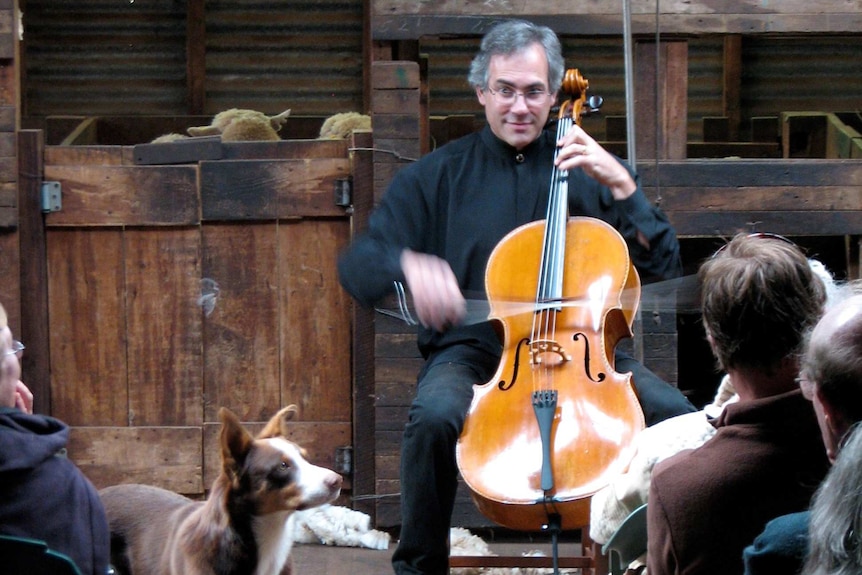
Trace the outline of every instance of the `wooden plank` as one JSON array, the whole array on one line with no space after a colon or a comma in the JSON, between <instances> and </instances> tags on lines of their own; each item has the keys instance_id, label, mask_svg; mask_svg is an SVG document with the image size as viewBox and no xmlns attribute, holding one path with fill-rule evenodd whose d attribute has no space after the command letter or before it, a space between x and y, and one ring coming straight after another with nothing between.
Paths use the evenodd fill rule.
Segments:
<instances>
[{"instance_id":1,"label":"wooden plank","mask_svg":"<svg viewBox=\"0 0 862 575\"><path fill-rule=\"evenodd\" d=\"M777 141L768 142L687 142L686 147L686 156L691 159L714 158L781 158L782 153L779 143Z\"/></svg>"},{"instance_id":2,"label":"wooden plank","mask_svg":"<svg viewBox=\"0 0 862 575\"><path fill-rule=\"evenodd\" d=\"M767 6L756 0L729 0L718 5L708 0L662 0L659 4L660 14L726 14L731 15L747 13L801 15L813 13L840 14L852 12L853 3L845 0L819 0L815 2L799 0L785 0L780 4L771 4ZM442 2L426 2L404 3L397 0L372 0L372 14L405 14L410 13L431 16L438 14L480 14L505 15L511 7L509 3L500 1L478 2L474 0L446 0ZM576 14L598 14L621 15L622 7L612 3L602 3L591 0L523 0L519 10L524 14L538 14L545 13L557 15ZM645 0L632 3L632 15L654 15L656 10L656 0Z\"/></svg>"},{"instance_id":3,"label":"wooden plank","mask_svg":"<svg viewBox=\"0 0 862 575\"><path fill-rule=\"evenodd\" d=\"M135 164L140 165L175 164L192 163L204 160L216 160L222 157L221 136L204 136L193 138L183 139L172 142L141 144L135 145L133 149Z\"/></svg>"},{"instance_id":4,"label":"wooden plank","mask_svg":"<svg viewBox=\"0 0 862 575\"><path fill-rule=\"evenodd\" d=\"M374 61L372 67L372 84L375 90L403 90L407 89L416 90L420 89L420 73L418 63L411 61ZM374 104L374 100L372 100L372 109Z\"/></svg>"},{"instance_id":5,"label":"wooden plank","mask_svg":"<svg viewBox=\"0 0 862 575\"><path fill-rule=\"evenodd\" d=\"M51 401L53 415L74 426L81 425L128 426L128 383L125 321L126 313L125 303L124 250L122 234L119 230L54 229L47 232L48 303L50 322Z\"/></svg>"},{"instance_id":6,"label":"wooden plank","mask_svg":"<svg viewBox=\"0 0 862 575\"><path fill-rule=\"evenodd\" d=\"M415 376L412 382L380 382L376 385L375 392L375 405L377 408L386 407L402 407L409 406L414 397L416 389Z\"/></svg>"},{"instance_id":7,"label":"wooden plank","mask_svg":"<svg viewBox=\"0 0 862 575\"><path fill-rule=\"evenodd\" d=\"M146 167L88 165L45 165L45 180L60 182L64 210L46 215L46 226L86 225L91 226L142 225L194 225L199 223L199 201L197 187L197 169L190 166L168 166Z\"/></svg>"},{"instance_id":8,"label":"wooden plank","mask_svg":"<svg viewBox=\"0 0 862 575\"><path fill-rule=\"evenodd\" d=\"M852 127L845 124L834 114L829 114L826 135L826 158L834 158L849 159L854 157L854 148L858 148L862 138L859 132Z\"/></svg>"},{"instance_id":9,"label":"wooden plank","mask_svg":"<svg viewBox=\"0 0 862 575\"><path fill-rule=\"evenodd\" d=\"M0 130L0 157L7 158L16 158L16 144L17 134L13 131L4 132ZM14 171L10 174L3 174L1 179L10 179L14 182L17 172Z\"/></svg>"},{"instance_id":10,"label":"wooden plank","mask_svg":"<svg viewBox=\"0 0 862 575\"><path fill-rule=\"evenodd\" d=\"M378 383L385 382L414 382L424 362L421 358L410 359L404 358L376 358L375 365L376 380Z\"/></svg>"},{"instance_id":11,"label":"wooden plank","mask_svg":"<svg viewBox=\"0 0 862 575\"><path fill-rule=\"evenodd\" d=\"M85 119L71 132L63 139L60 145L64 146L81 145L93 145L98 144L98 137L97 126L98 118L92 117Z\"/></svg>"},{"instance_id":12,"label":"wooden plank","mask_svg":"<svg viewBox=\"0 0 862 575\"><path fill-rule=\"evenodd\" d=\"M783 149L783 158L826 158L826 138L827 114L823 112L785 112L780 114L781 130L781 138Z\"/></svg>"},{"instance_id":13,"label":"wooden plank","mask_svg":"<svg viewBox=\"0 0 862 575\"><path fill-rule=\"evenodd\" d=\"M712 143L717 142L728 142L733 140L730 137L730 122L728 116L722 116L718 117L702 117L703 137L703 141Z\"/></svg>"},{"instance_id":14,"label":"wooden plank","mask_svg":"<svg viewBox=\"0 0 862 575\"><path fill-rule=\"evenodd\" d=\"M742 232L766 231L787 236L823 236L827 229L829 235L857 234L862 227L862 211L846 212L824 211L820 212L802 211L784 211L780 212L758 211L725 211L708 213L700 212L676 211L667 214L679 237L730 236Z\"/></svg>"},{"instance_id":15,"label":"wooden plank","mask_svg":"<svg viewBox=\"0 0 862 575\"><path fill-rule=\"evenodd\" d=\"M0 276L0 302L6 311L11 329L23 341L22 315L21 311L20 258L19 233L15 231L11 232L7 230L0 229L0 269L5 270ZM37 389L47 397L47 389L40 385ZM25 372L23 380L27 381Z\"/></svg>"},{"instance_id":16,"label":"wooden plank","mask_svg":"<svg viewBox=\"0 0 862 575\"><path fill-rule=\"evenodd\" d=\"M294 421L289 424L290 434L289 439L305 449L307 458L311 463L338 471L335 455L337 449L351 445L351 431L349 422L318 422ZM221 427L220 423L205 423L204 428L204 446L203 450L204 472L204 484L208 490L219 473L220 461L220 450L218 437ZM266 422L242 422L253 436L260 432ZM349 475L344 475L343 490L350 490L351 486Z\"/></svg>"},{"instance_id":17,"label":"wooden plank","mask_svg":"<svg viewBox=\"0 0 862 575\"><path fill-rule=\"evenodd\" d=\"M776 186L797 187L820 186L862 186L862 164L852 160L836 160L798 159L781 161L752 159L744 160L729 159L725 160L712 160L660 161L657 166L652 162L638 163L641 184L649 187L654 186L657 171L662 187L739 187Z\"/></svg>"},{"instance_id":18,"label":"wooden plank","mask_svg":"<svg viewBox=\"0 0 862 575\"><path fill-rule=\"evenodd\" d=\"M417 337L414 331L409 333L392 334L380 333L376 334L375 339L375 355L378 357L397 358L401 357L406 358L420 358L416 341Z\"/></svg>"},{"instance_id":19,"label":"wooden plank","mask_svg":"<svg viewBox=\"0 0 862 575\"><path fill-rule=\"evenodd\" d=\"M716 4L707 0L688 2L680 1L660 2L660 13L656 18L654 1L636 2L631 8L631 30L634 35L655 35L657 25L663 34L699 34L831 33L856 32L862 27L862 17L853 3L845 0L825 0L815 3L792 0L764 5L753 0L744 0ZM371 35L373 40L403 40L446 35L480 36L502 18L511 17L512 5L509 1L497 0L479 3L472 0L449 0L437 3L427 2L404 3L398 0L373 0L371 8ZM526 0L518 4L517 16L551 27L563 35L619 35L623 33L623 17L621 4L596 2L589 0Z\"/></svg>"},{"instance_id":20,"label":"wooden plank","mask_svg":"<svg viewBox=\"0 0 862 575\"><path fill-rule=\"evenodd\" d=\"M132 425L199 425L203 422L202 341L201 309L197 303L200 293L200 237L198 228L129 229L124 232L123 257L125 264L126 333L129 392L129 418Z\"/></svg>"},{"instance_id":21,"label":"wooden plank","mask_svg":"<svg viewBox=\"0 0 862 575\"><path fill-rule=\"evenodd\" d=\"M11 9L4 9L0 11L0 59L5 59L14 60L16 53L16 48L17 38L15 33L17 30L17 24L15 16L15 11Z\"/></svg>"},{"instance_id":22,"label":"wooden plank","mask_svg":"<svg viewBox=\"0 0 862 575\"><path fill-rule=\"evenodd\" d=\"M728 119L728 136L725 140L734 141L739 140L739 128L741 117L742 51L742 36L738 34L731 34L724 37L723 48L722 95L723 105L723 113Z\"/></svg>"},{"instance_id":23,"label":"wooden plank","mask_svg":"<svg viewBox=\"0 0 862 575\"><path fill-rule=\"evenodd\" d=\"M666 211L701 211L706 212L729 211L764 211L765 206L771 211L862 211L862 188L851 186L757 186L731 187L708 187L694 188L682 186L664 186L662 190L662 208Z\"/></svg>"},{"instance_id":24,"label":"wooden plank","mask_svg":"<svg viewBox=\"0 0 862 575\"><path fill-rule=\"evenodd\" d=\"M45 165L70 165L75 166L88 165L122 165L124 161L124 152L121 146L68 146L48 145L45 150Z\"/></svg>"},{"instance_id":25,"label":"wooden plank","mask_svg":"<svg viewBox=\"0 0 862 575\"><path fill-rule=\"evenodd\" d=\"M420 105L420 93L418 89L376 89L372 92L374 111L375 115L380 114L400 114L406 109L417 109Z\"/></svg>"},{"instance_id":26,"label":"wooden plank","mask_svg":"<svg viewBox=\"0 0 862 575\"><path fill-rule=\"evenodd\" d=\"M376 419L374 407L374 311L350 302L352 314L352 329L353 411L352 422L354 454L353 490L356 497L353 508L370 515L372 524L376 524L374 516L375 504L368 497L376 494L375 485L375 468L374 464ZM353 214L351 228L353 235L367 228L367 221L373 207L373 173L374 169L371 150L374 144L371 132L353 133L351 147L355 149L353 160Z\"/></svg>"},{"instance_id":27,"label":"wooden plank","mask_svg":"<svg viewBox=\"0 0 862 575\"><path fill-rule=\"evenodd\" d=\"M223 159L248 159L252 160L281 159L318 159L345 158L349 156L347 140L335 139L287 139L279 141L244 142L222 142ZM289 129L299 118L291 117L285 129ZM315 119L318 125L317 130L322 123L321 119Z\"/></svg>"},{"instance_id":28,"label":"wooden plank","mask_svg":"<svg viewBox=\"0 0 862 575\"><path fill-rule=\"evenodd\" d=\"M765 116L761 117L752 117L750 121L751 129L751 142L767 142L771 143L778 142L779 132L778 118L775 116Z\"/></svg>"},{"instance_id":29,"label":"wooden plank","mask_svg":"<svg viewBox=\"0 0 862 575\"><path fill-rule=\"evenodd\" d=\"M281 259L279 279L281 347L282 403L297 403L303 420L338 421L349 422L351 418L350 323L351 301L338 281L336 259L349 241L349 227L346 222L321 220L290 221L279 226L279 251Z\"/></svg>"},{"instance_id":30,"label":"wooden plank","mask_svg":"<svg viewBox=\"0 0 862 575\"><path fill-rule=\"evenodd\" d=\"M373 118L373 130L376 144L382 139L397 139L404 140L413 138L419 140L419 114L378 114L375 109L375 114ZM411 153L410 156L415 158L420 155Z\"/></svg>"},{"instance_id":31,"label":"wooden plank","mask_svg":"<svg viewBox=\"0 0 862 575\"><path fill-rule=\"evenodd\" d=\"M11 232L18 228L19 222L18 195L17 184L14 182L0 182L0 231L6 231Z\"/></svg>"},{"instance_id":32,"label":"wooden plank","mask_svg":"<svg viewBox=\"0 0 862 575\"><path fill-rule=\"evenodd\" d=\"M16 113L17 109L13 106L0 106L0 132L14 132L16 127Z\"/></svg>"},{"instance_id":33,"label":"wooden plank","mask_svg":"<svg viewBox=\"0 0 862 575\"><path fill-rule=\"evenodd\" d=\"M655 42L642 40L635 43L636 71L636 82L639 87L635 95L635 105L638 111L635 130L638 157L649 158L674 159L684 159L686 153L687 129L688 45L686 41L673 40L660 42L657 62Z\"/></svg>"},{"instance_id":34,"label":"wooden plank","mask_svg":"<svg viewBox=\"0 0 862 575\"><path fill-rule=\"evenodd\" d=\"M186 20L186 49L187 59L186 66L188 110L191 114L200 114L204 111L206 99L206 48L207 44L206 33L206 21L205 0L190 0L187 5Z\"/></svg>"},{"instance_id":35,"label":"wooden plank","mask_svg":"<svg viewBox=\"0 0 862 575\"><path fill-rule=\"evenodd\" d=\"M0 156L0 182L15 182L17 177L17 161L15 156Z\"/></svg>"},{"instance_id":36,"label":"wooden plank","mask_svg":"<svg viewBox=\"0 0 862 575\"><path fill-rule=\"evenodd\" d=\"M228 407L243 421L263 421L272 415L273 407L281 405L279 377L278 276L279 257L277 239L277 224L272 222L259 224L205 224L202 228L202 282L202 289L212 294L203 310L205 422L218 422L217 413L220 407Z\"/></svg>"},{"instance_id":37,"label":"wooden plank","mask_svg":"<svg viewBox=\"0 0 862 575\"><path fill-rule=\"evenodd\" d=\"M325 159L258 160L236 160L206 161L200 163L202 212L204 220L253 220L291 218L309 216L345 216L345 208L334 204L335 180L349 177L350 164L346 157Z\"/></svg>"},{"instance_id":38,"label":"wooden plank","mask_svg":"<svg viewBox=\"0 0 862 575\"><path fill-rule=\"evenodd\" d=\"M189 495L199 495L203 493L202 473L202 431L200 427L94 427L72 426L68 448L68 456L98 488L123 483L142 483Z\"/></svg>"},{"instance_id":39,"label":"wooden plank","mask_svg":"<svg viewBox=\"0 0 862 575\"><path fill-rule=\"evenodd\" d=\"M19 232L21 257L28 264L20 268L21 303L21 314L28 319L20 328L20 336L28 348L22 359L22 378L34 393L34 411L38 413L51 414L49 339L48 293L46 247L46 238L41 207L41 176L44 152L44 142L41 131L25 130L18 133L18 147L20 223ZM11 270L13 266L0 264L0 269Z\"/></svg>"}]
</instances>

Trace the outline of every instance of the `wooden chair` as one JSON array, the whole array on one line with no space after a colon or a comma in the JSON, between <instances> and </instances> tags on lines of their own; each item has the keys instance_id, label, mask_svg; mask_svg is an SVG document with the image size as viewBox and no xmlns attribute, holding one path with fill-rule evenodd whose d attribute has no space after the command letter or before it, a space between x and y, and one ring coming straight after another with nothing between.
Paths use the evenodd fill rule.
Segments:
<instances>
[{"instance_id":1,"label":"wooden chair","mask_svg":"<svg viewBox=\"0 0 862 575\"><path fill-rule=\"evenodd\" d=\"M559 557L547 556L450 556L449 561L450 570L458 568L516 568L549 569L555 567L562 569L580 569L582 575L605 575L609 572L607 558L600 553L597 546L591 539L589 535L589 526L584 526L581 530L581 554L574 556L563 556Z\"/></svg>"},{"instance_id":2,"label":"wooden chair","mask_svg":"<svg viewBox=\"0 0 862 575\"><path fill-rule=\"evenodd\" d=\"M580 552L573 555L560 555L558 551L559 547L559 536L562 532L562 520L559 515L551 515L546 530L550 538L551 552L550 556L525 556L517 555L481 556L462 555L457 556L449 555L449 569L492 567L513 568L554 569L554 575L561 569L579 569L581 575L608 575L608 564L607 559L600 551L597 544L593 542L589 534L589 525L585 525L580 528ZM589 511L589 500L585 500L583 510ZM588 520L588 514L583 517Z\"/></svg>"},{"instance_id":3,"label":"wooden chair","mask_svg":"<svg viewBox=\"0 0 862 575\"><path fill-rule=\"evenodd\" d=\"M5 535L0 535L0 555L3 564L2 571L5 575L82 575L79 569L72 559L64 554L50 549L44 541L28 538Z\"/></svg>"},{"instance_id":4,"label":"wooden chair","mask_svg":"<svg viewBox=\"0 0 862 575\"><path fill-rule=\"evenodd\" d=\"M628 565L647 551L647 503L632 512L617 529L608 541L602 548L602 553L608 556L611 575L621 575L626 572Z\"/></svg>"}]
</instances>

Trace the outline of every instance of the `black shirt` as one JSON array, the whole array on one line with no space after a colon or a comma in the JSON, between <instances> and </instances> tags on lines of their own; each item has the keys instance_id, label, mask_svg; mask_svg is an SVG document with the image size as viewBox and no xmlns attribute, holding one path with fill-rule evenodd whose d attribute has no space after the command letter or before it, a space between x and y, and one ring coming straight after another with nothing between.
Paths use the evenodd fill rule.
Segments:
<instances>
[{"instance_id":1,"label":"black shirt","mask_svg":"<svg viewBox=\"0 0 862 575\"><path fill-rule=\"evenodd\" d=\"M491 252L504 236L519 226L546 217L556 138L555 131L546 129L539 138L519 152L496 137L489 127L443 146L397 172L374 214L370 216L368 228L339 259L339 273L343 287L364 306L371 306L393 290L393 281L405 281L400 266L400 255L404 248L439 256L449 263L466 298L482 298L485 293L485 268ZM677 238L665 215L650 203L640 188L625 201L614 201L610 190L579 169L569 172L569 214L596 217L616 228L626 241L633 262L644 281L673 278L682 274ZM419 345L424 357L434 362L443 360L484 365L493 373L501 353L500 341L489 322L452 328L443 333L420 327ZM649 241L649 251L636 241L638 230Z\"/></svg>"}]
</instances>

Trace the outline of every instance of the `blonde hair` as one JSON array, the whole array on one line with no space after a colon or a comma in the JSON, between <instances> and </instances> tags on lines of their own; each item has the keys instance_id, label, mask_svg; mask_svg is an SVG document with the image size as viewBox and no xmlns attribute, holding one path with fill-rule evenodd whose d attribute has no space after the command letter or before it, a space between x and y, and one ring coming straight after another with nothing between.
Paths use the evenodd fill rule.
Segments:
<instances>
[{"instance_id":1,"label":"blonde hair","mask_svg":"<svg viewBox=\"0 0 862 575\"><path fill-rule=\"evenodd\" d=\"M0 306L0 330L4 329L8 324L8 320L6 312L1 303Z\"/></svg>"}]
</instances>

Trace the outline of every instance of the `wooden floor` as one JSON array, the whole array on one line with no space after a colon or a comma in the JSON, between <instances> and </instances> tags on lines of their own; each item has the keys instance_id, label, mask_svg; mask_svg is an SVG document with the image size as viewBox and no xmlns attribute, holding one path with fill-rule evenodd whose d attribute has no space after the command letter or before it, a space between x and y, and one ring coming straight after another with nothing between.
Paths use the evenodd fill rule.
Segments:
<instances>
[{"instance_id":1,"label":"wooden floor","mask_svg":"<svg viewBox=\"0 0 862 575\"><path fill-rule=\"evenodd\" d=\"M386 575L393 573L391 565L391 557L395 547L393 542L388 550L373 550L348 547L339 547L305 544L298 544L293 548L293 575ZM539 551L548 556L552 555L551 545L532 541L524 541L518 542L508 541L499 543L488 543L492 553L502 556L519 556L534 551ZM558 548L559 556L574 555L581 549L578 543L561 543ZM576 573L577 571L560 569L560 573ZM461 570L453 570L453 574L457 573ZM472 568L469 573L476 573ZM549 568L545 573L552 573Z\"/></svg>"}]
</instances>

